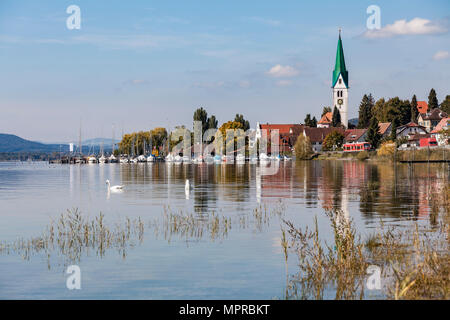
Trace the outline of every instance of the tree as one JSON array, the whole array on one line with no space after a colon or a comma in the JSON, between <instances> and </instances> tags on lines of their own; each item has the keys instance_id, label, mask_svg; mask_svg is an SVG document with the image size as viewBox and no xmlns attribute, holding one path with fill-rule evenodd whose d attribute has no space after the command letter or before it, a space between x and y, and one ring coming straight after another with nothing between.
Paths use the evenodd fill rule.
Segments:
<instances>
[{"instance_id":1,"label":"tree","mask_svg":"<svg viewBox=\"0 0 450 320\"><path fill-rule=\"evenodd\" d=\"M193 118L194 121L198 121L202 122L202 135L208 128L208 115L206 111L206 110L201 107L202 108L198 108L194 113Z\"/></svg>"},{"instance_id":2,"label":"tree","mask_svg":"<svg viewBox=\"0 0 450 320\"><path fill-rule=\"evenodd\" d=\"M314 116L312 120L311 121L311 126L313 127L317 127L317 120L315 116Z\"/></svg>"},{"instance_id":3,"label":"tree","mask_svg":"<svg viewBox=\"0 0 450 320\"><path fill-rule=\"evenodd\" d=\"M344 141L344 135L338 131L334 130L328 134L324 139L322 145L323 150L328 151L334 150L341 149L342 146Z\"/></svg>"},{"instance_id":4,"label":"tree","mask_svg":"<svg viewBox=\"0 0 450 320\"><path fill-rule=\"evenodd\" d=\"M250 127L249 121L245 120L242 114L236 114L234 121L234 122L238 122L242 124L242 129L245 131L247 131Z\"/></svg>"},{"instance_id":5,"label":"tree","mask_svg":"<svg viewBox=\"0 0 450 320\"><path fill-rule=\"evenodd\" d=\"M450 115L450 95L447 95L444 101L441 103L440 108L443 111Z\"/></svg>"},{"instance_id":6,"label":"tree","mask_svg":"<svg viewBox=\"0 0 450 320\"><path fill-rule=\"evenodd\" d=\"M417 123L417 119L419 114L417 106L417 100L416 95L413 95L411 102L411 122Z\"/></svg>"},{"instance_id":7,"label":"tree","mask_svg":"<svg viewBox=\"0 0 450 320\"><path fill-rule=\"evenodd\" d=\"M324 106L323 109L321 116L322 118L326 113L331 112L332 112L332 111L331 107L327 106Z\"/></svg>"},{"instance_id":8,"label":"tree","mask_svg":"<svg viewBox=\"0 0 450 320\"><path fill-rule=\"evenodd\" d=\"M358 129L359 128L368 128L369 124L370 124L370 120L372 117L372 109L374 106L374 100L371 94L367 95L365 94L363 97L359 107Z\"/></svg>"},{"instance_id":9,"label":"tree","mask_svg":"<svg viewBox=\"0 0 450 320\"><path fill-rule=\"evenodd\" d=\"M340 112L335 105L333 112L332 119L332 125L333 127L337 127L341 125L341 117Z\"/></svg>"},{"instance_id":10,"label":"tree","mask_svg":"<svg viewBox=\"0 0 450 320\"><path fill-rule=\"evenodd\" d=\"M378 120L374 117L372 117L369 128L368 129L367 137L367 141L371 144L372 148L376 149L379 145L381 138L382 138L380 132L379 134Z\"/></svg>"},{"instance_id":11,"label":"tree","mask_svg":"<svg viewBox=\"0 0 450 320\"><path fill-rule=\"evenodd\" d=\"M389 139L393 141L396 141L396 136L397 138L396 134L397 128L397 121L395 120L391 122L391 131Z\"/></svg>"},{"instance_id":12,"label":"tree","mask_svg":"<svg viewBox=\"0 0 450 320\"><path fill-rule=\"evenodd\" d=\"M302 134L301 133L298 137L294 146L295 156L296 154L296 160L309 160L314 152L312 148L312 146L310 142L310 139Z\"/></svg>"},{"instance_id":13,"label":"tree","mask_svg":"<svg viewBox=\"0 0 450 320\"><path fill-rule=\"evenodd\" d=\"M428 98L428 104L429 110L434 110L432 109L438 108L439 105L438 102L434 88L433 87L430 91Z\"/></svg>"},{"instance_id":14,"label":"tree","mask_svg":"<svg viewBox=\"0 0 450 320\"><path fill-rule=\"evenodd\" d=\"M217 121L215 116L213 115L209 118L208 119L207 123L208 125L208 129L217 129L218 125L218 121Z\"/></svg>"}]
</instances>

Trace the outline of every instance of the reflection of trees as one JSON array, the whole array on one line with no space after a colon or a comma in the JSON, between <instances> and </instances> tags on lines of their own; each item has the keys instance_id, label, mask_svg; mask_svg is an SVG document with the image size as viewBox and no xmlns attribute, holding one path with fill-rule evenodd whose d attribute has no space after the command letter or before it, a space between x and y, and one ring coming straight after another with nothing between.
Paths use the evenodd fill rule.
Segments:
<instances>
[{"instance_id":1,"label":"reflection of trees","mask_svg":"<svg viewBox=\"0 0 450 320\"><path fill-rule=\"evenodd\" d=\"M368 172L368 177L367 181L363 181L362 185L360 187L360 209L361 213L372 215L375 212L374 207L377 202L378 204L380 182L378 166L376 165L369 165L365 168Z\"/></svg>"}]
</instances>

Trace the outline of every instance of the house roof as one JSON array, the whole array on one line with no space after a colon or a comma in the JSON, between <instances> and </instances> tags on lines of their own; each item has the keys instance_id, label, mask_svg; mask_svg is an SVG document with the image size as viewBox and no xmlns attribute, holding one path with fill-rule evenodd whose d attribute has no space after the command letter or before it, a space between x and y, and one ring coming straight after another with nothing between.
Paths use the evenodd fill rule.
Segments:
<instances>
[{"instance_id":1,"label":"house roof","mask_svg":"<svg viewBox=\"0 0 450 320\"><path fill-rule=\"evenodd\" d=\"M382 135L384 135L389 128L390 128L391 124L390 122L380 122L379 124L378 122L379 133Z\"/></svg>"},{"instance_id":2,"label":"house roof","mask_svg":"<svg viewBox=\"0 0 450 320\"><path fill-rule=\"evenodd\" d=\"M420 114L427 113L428 111L428 105L426 101L417 101L417 107L418 111Z\"/></svg>"},{"instance_id":3,"label":"house roof","mask_svg":"<svg viewBox=\"0 0 450 320\"><path fill-rule=\"evenodd\" d=\"M325 113L319 121L318 124L331 124L332 122L332 112L328 112L326 113Z\"/></svg>"},{"instance_id":4,"label":"house roof","mask_svg":"<svg viewBox=\"0 0 450 320\"><path fill-rule=\"evenodd\" d=\"M359 140L362 136L366 134L367 130L368 129L350 129L345 131L345 141L348 142L353 142Z\"/></svg>"},{"instance_id":5,"label":"house roof","mask_svg":"<svg viewBox=\"0 0 450 320\"><path fill-rule=\"evenodd\" d=\"M348 71L346 70L344 54L341 37L339 33L338 45L337 48L336 59L335 68L333 72L332 87L334 87L339 78L339 74L340 76L341 74L344 81L345 86L348 88Z\"/></svg>"},{"instance_id":6,"label":"house roof","mask_svg":"<svg viewBox=\"0 0 450 320\"><path fill-rule=\"evenodd\" d=\"M343 134L345 133L344 129L335 127L323 128L308 127L304 127L303 130L304 134L309 138L311 143L315 143L318 142L322 143L325 137L330 133L334 131L337 131Z\"/></svg>"},{"instance_id":7,"label":"house roof","mask_svg":"<svg viewBox=\"0 0 450 320\"><path fill-rule=\"evenodd\" d=\"M438 108L435 108L430 112L425 115L425 117L423 117L423 120L440 120L443 118L448 116L447 113L444 112Z\"/></svg>"},{"instance_id":8,"label":"house roof","mask_svg":"<svg viewBox=\"0 0 450 320\"><path fill-rule=\"evenodd\" d=\"M283 134L290 134L292 128L292 133L295 133L296 131L300 132L303 125L297 124L270 124L266 123L268 124L260 124L260 129L265 129L269 131L278 129L280 135Z\"/></svg>"},{"instance_id":9,"label":"house roof","mask_svg":"<svg viewBox=\"0 0 450 320\"><path fill-rule=\"evenodd\" d=\"M425 127L419 125L413 122L409 122L408 124L404 125L401 126L397 128L397 134L401 133L402 132L406 129L408 128L415 127L424 131L425 133L426 131Z\"/></svg>"},{"instance_id":10,"label":"house roof","mask_svg":"<svg viewBox=\"0 0 450 320\"><path fill-rule=\"evenodd\" d=\"M437 133L444 129L449 127L450 125L450 117L444 117L446 118L442 118L440 122L439 122L431 133Z\"/></svg>"}]
</instances>

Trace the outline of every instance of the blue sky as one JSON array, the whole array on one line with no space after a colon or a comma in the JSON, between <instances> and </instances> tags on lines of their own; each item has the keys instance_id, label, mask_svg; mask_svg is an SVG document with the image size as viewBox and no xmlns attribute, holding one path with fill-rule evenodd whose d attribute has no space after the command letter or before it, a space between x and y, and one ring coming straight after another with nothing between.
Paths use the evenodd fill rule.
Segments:
<instances>
[{"instance_id":1,"label":"blue sky","mask_svg":"<svg viewBox=\"0 0 450 320\"><path fill-rule=\"evenodd\" d=\"M84 138L110 136L114 123L117 138L124 131L147 130L156 126L173 127L179 124L191 124L193 111L201 106L217 117L220 123L231 120L236 113L242 113L254 126L256 121L278 123L301 123L308 112L319 118L323 106L331 104L331 76L334 65L338 31L341 26L346 62L350 78L349 107L350 117L356 117L359 103L364 93L372 93L375 98L399 96L408 100L415 93L419 100L426 100L430 89L435 87L440 101L450 92L450 4L449 0L421 1L213 1L112 1L99 0L45 1L1 0L0 8L0 132L17 134L26 138L48 142L77 140L81 118ZM366 8L373 3L381 8L381 29L376 34L368 33ZM69 30L66 26L66 8L73 3L81 8L81 30Z\"/></svg>"}]
</instances>

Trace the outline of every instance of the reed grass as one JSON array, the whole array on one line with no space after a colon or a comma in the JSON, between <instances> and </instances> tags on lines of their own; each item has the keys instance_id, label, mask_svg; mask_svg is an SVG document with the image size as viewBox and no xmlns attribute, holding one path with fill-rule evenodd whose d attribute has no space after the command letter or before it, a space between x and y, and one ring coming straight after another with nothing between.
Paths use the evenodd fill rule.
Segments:
<instances>
[{"instance_id":1,"label":"reed grass","mask_svg":"<svg viewBox=\"0 0 450 320\"><path fill-rule=\"evenodd\" d=\"M330 245L320 240L317 219L313 230L296 228L290 221L283 221L290 239L286 241L285 230L282 230L282 239L286 242L284 246L295 253L298 259L299 272L291 276L286 293L286 299L324 299L334 295L334 299L363 299L368 291L365 285L367 277L366 272L368 265L380 266L383 285L381 290L382 296L388 299L450 299L450 258L449 241L450 185L441 192L434 192L431 197L435 204L438 228L431 230L416 223L412 226L401 229L397 227L386 227L381 222L381 229L364 240L357 236L353 222L343 218L343 214L340 210L327 211L334 234L334 243Z\"/></svg>"}]
</instances>

